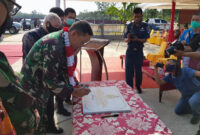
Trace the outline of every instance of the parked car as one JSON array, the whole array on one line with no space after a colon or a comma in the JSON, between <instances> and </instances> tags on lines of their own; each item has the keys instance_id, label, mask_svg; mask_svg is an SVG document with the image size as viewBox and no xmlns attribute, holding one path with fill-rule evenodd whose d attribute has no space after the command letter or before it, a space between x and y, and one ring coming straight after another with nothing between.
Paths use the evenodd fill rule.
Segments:
<instances>
[{"instance_id":1,"label":"parked car","mask_svg":"<svg viewBox=\"0 0 200 135\"><path fill-rule=\"evenodd\" d=\"M22 19L20 22L22 26L23 30L29 29L30 31L31 27L31 19Z\"/></svg>"},{"instance_id":2,"label":"parked car","mask_svg":"<svg viewBox=\"0 0 200 135\"><path fill-rule=\"evenodd\" d=\"M22 28L21 24L17 22L13 22L12 25L7 27L7 31L8 30L10 34L14 34L18 33L21 28Z\"/></svg>"},{"instance_id":3,"label":"parked car","mask_svg":"<svg viewBox=\"0 0 200 135\"><path fill-rule=\"evenodd\" d=\"M40 26L43 26L44 22L44 19L40 19L39 22L40 20Z\"/></svg>"},{"instance_id":4,"label":"parked car","mask_svg":"<svg viewBox=\"0 0 200 135\"><path fill-rule=\"evenodd\" d=\"M166 21L162 19L158 18L150 18L145 21L145 22L149 24L147 25L149 25L151 29L158 30L168 30L170 26L170 24Z\"/></svg>"}]
</instances>

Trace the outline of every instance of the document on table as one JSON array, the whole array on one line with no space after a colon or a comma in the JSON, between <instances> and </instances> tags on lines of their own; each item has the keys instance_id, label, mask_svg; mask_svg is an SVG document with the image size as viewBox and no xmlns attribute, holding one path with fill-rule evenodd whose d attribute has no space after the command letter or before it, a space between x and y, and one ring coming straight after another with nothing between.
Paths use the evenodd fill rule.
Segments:
<instances>
[{"instance_id":1,"label":"document on table","mask_svg":"<svg viewBox=\"0 0 200 135\"><path fill-rule=\"evenodd\" d=\"M130 107L125 100L121 94L118 88L113 86L109 87L90 87L91 92L87 95L82 98L83 113L86 114L106 113L126 112L132 111Z\"/></svg>"}]
</instances>

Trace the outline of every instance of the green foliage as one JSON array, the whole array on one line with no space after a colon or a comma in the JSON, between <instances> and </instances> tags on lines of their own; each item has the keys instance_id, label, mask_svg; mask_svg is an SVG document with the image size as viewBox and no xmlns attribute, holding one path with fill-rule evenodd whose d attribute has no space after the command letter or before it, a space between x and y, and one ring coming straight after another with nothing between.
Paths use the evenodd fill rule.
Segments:
<instances>
[{"instance_id":1,"label":"green foliage","mask_svg":"<svg viewBox=\"0 0 200 135\"><path fill-rule=\"evenodd\" d=\"M80 12L78 16L76 17L82 20L102 20L102 18L106 19L107 20L111 20L112 17L108 15L106 15L103 13L101 12L103 11L98 11L90 12L84 11L86 12Z\"/></svg>"},{"instance_id":2,"label":"green foliage","mask_svg":"<svg viewBox=\"0 0 200 135\"><path fill-rule=\"evenodd\" d=\"M113 15L119 20L125 24L126 24L127 21L132 21L133 17L133 9L136 7L137 3L128 3L124 2L123 1L122 6L121 8L117 8L115 5L111 5L106 11L105 13L108 15Z\"/></svg>"},{"instance_id":3,"label":"green foliage","mask_svg":"<svg viewBox=\"0 0 200 135\"><path fill-rule=\"evenodd\" d=\"M95 2L96 6L97 4L98 11L103 11L104 12L108 7L109 9L110 3L106 2L105 2Z\"/></svg>"},{"instance_id":4,"label":"green foliage","mask_svg":"<svg viewBox=\"0 0 200 135\"><path fill-rule=\"evenodd\" d=\"M80 19L85 20L104 20L102 19L111 20L118 20L122 22L125 25L127 21L132 21L133 19L133 11L134 9L137 5L137 3L127 3L123 2L121 5L121 7L117 7L117 5L118 4L114 3L98 2L94 2L97 4L98 10L99 11L89 12L85 11L80 13L77 17ZM170 22L171 18L171 10L168 9L159 11L156 9L145 9L147 10L143 11L143 19L144 21L148 19L149 18L160 18ZM175 13L175 22L178 22L179 16L179 10L176 10Z\"/></svg>"}]
</instances>

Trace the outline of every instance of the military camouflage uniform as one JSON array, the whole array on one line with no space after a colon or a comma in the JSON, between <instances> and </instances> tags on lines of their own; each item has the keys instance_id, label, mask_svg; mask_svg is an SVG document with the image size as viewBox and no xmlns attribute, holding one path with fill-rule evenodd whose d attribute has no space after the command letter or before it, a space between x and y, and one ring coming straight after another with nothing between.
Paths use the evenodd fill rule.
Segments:
<instances>
[{"instance_id":1,"label":"military camouflage uniform","mask_svg":"<svg viewBox=\"0 0 200 135\"><path fill-rule=\"evenodd\" d=\"M42 117L42 123L46 122L46 116L42 116L47 113L45 113L47 100L48 100L50 93L53 93L57 95L63 99L70 96L74 88L69 83L69 82L67 74L67 67L66 65L67 61L65 53L63 31L59 31L57 32L51 33L45 36L36 42L27 56L23 65L21 72L23 75L22 79L22 83L23 87L27 90L27 92L34 96L41 104L40 103L38 108L42 108L39 110Z\"/></svg>"},{"instance_id":2,"label":"military camouflage uniform","mask_svg":"<svg viewBox=\"0 0 200 135\"><path fill-rule=\"evenodd\" d=\"M20 84L18 79L15 75L12 69L7 60L5 55L1 52L0 53L0 97L5 108L16 131L18 135L23 135L30 132L30 131L36 127L35 118L35 116L33 112L35 98L34 98L26 93L25 93Z\"/></svg>"}]
</instances>

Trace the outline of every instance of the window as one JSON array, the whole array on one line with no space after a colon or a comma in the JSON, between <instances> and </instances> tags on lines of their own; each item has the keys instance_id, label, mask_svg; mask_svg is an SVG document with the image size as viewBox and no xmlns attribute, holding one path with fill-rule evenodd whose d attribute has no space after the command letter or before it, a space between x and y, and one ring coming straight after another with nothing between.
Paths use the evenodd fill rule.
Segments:
<instances>
[{"instance_id":1,"label":"window","mask_svg":"<svg viewBox=\"0 0 200 135\"><path fill-rule=\"evenodd\" d=\"M160 23L160 19L155 19L155 23Z\"/></svg>"},{"instance_id":2,"label":"window","mask_svg":"<svg viewBox=\"0 0 200 135\"><path fill-rule=\"evenodd\" d=\"M167 23L167 21L163 20L161 20L161 23Z\"/></svg>"}]
</instances>

